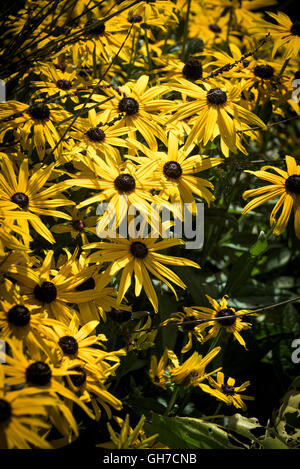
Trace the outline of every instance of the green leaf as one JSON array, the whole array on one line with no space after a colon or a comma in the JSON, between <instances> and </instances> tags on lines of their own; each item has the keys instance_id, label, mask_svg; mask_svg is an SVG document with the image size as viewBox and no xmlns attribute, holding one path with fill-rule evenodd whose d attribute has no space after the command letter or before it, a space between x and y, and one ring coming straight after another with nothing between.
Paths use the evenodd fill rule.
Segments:
<instances>
[{"instance_id":1,"label":"green leaf","mask_svg":"<svg viewBox=\"0 0 300 469\"><path fill-rule=\"evenodd\" d=\"M231 435L223 428L216 424L199 419L184 417L165 417L152 413L152 423L146 424L145 429L148 434L159 433L159 441L167 445L172 449L241 449L241 444L236 438Z\"/></svg>"},{"instance_id":2,"label":"green leaf","mask_svg":"<svg viewBox=\"0 0 300 469\"><path fill-rule=\"evenodd\" d=\"M259 236L257 241L255 243L250 249L249 252L251 256L256 257L260 255L265 252L268 248L268 242L264 233L265 232L261 232Z\"/></svg>"},{"instance_id":3,"label":"green leaf","mask_svg":"<svg viewBox=\"0 0 300 469\"><path fill-rule=\"evenodd\" d=\"M275 415L274 422L275 429L278 434L285 442L289 447L300 448L300 377L297 377L293 382L290 388L283 398L283 402L278 411Z\"/></svg>"},{"instance_id":4,"label":"green leaf","mask_svg":"<svg viewBox=\"0 0 300 469\"><path fill-rule=\"evenodd\" d=\"M187 57L188 57L203 51L203 40L200 38L196 38L198 39L192 39L188 42L186 50Z\"/></svg>"},{"instance_id":5,"label":"green leaf","mask_svg":"<svg viewBox=\"0 0 300 469\"><path fill-rule=\"evenodd\" d=\"M249 250L237 259L230 272L225 289L225 293L229 293L231 294L240 288L240 286L244 285L248 279L251 275L252 270L259 258L268 248L268 243L266 238L263 232L261 232L257 240Z\"/></svg>"}]
</instances>

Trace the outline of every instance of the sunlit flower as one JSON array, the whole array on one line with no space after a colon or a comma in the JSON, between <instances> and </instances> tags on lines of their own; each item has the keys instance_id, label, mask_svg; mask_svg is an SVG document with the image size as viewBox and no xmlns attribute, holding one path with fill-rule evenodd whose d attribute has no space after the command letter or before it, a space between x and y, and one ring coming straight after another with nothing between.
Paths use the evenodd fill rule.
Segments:
<instances>
[{"instance_id":1,"label":"sunlit flower","mask_svg":"<svg viewBox=\"0 0 300 469\"><path fill-rule=\"evenodd\" d=\"M283 232L287 225L291 214L292 209L294 209L294 224L296 236L300 239L300 167L292 156L286 156L286 161L287 171L282 170L273 166L263 166L260 171L246 171L271 184L256 189L245 191L243 195L244 200L252 196L256 197L243 208L243 213L246 213L264 203L274 198L279 198L270 215L270 227L274 226L273 233L278 236ZM276 215L281 208L281 213L277 221ZM277 174L267 171L269 169L274 170Z\"/></svg>"},{"instance_id":2,"label":"sunlit flower","mask_svg":"<svg viewBox=\"0 0 300 469\"><path fill-rule=\"evenodd\" d=\"M199 386L203 391L212 395L218 399L224 402L228 405L234 405L235 407L244 411L246 410L246 406L243 400L254 400L254 397L248 396L239 393L243 392L250 384L250 381L248 381L239 386L235 386L235 379L229 377L226 384L224 378L224 373L218 371L217 376L217 382L211 376L208 378L210 386L206 384L202 383Z\"/></svg>"}]
</instances>

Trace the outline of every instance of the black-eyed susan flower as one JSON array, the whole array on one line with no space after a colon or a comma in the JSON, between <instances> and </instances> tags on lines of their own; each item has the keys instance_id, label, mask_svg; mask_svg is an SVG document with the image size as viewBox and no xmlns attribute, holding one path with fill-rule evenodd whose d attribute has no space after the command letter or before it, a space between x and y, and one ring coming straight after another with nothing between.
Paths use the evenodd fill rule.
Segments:
<instances>
[{"instance_id":1,"label":"black-eyed susan flower","mask_svg":"<svg viewBox=\"0 0 300 469\"><path fill-rule=\"evenodd\" d=\"M79 311L77 314L81 324L85 324L90 321L101 320L106 321L107 313L108 312L117 307L117 303L116 299L117 293L113 287L107 286L111 280L111 276L106 271L102 270L102 266L97 265L95 272L81 283L75 287L75 291L93 291L93 298L86 302L78 304ZM72 273L77 276L81 272L85 273L88 266L87 256L89 251L85 251L80 254L78 260L72 262ZM130 306L122 303L122 309L130 314ZM67 254L70 259L71 255Z\"/></svg>"},{"instance_id":2,"label":"black-eyed susan flower","mask_svg":"<svg viewBox=\"0 0 300 469\"><path fill-rule=\"evenodd\" d=\"M170 121L181 120L191 116L196 116L193 120L193 126L185 145L187 147L195 141L202 142L205 146L209 140L213 140L220 135L220 143L222 152L225 156L229 156L229 150L236 153L236 143L239 137L236 131L235 122L239 121L258 126L265 130L265 125L259 117L237 104L241 96L241 92L240 85L228 85L212 86L204 84L205 89L189 81L182 79L177 79L178 84L172 86L173 89L194 98L191 102L181 104L176 107L176 112Z\"/></svg>"},{"instance_id":3,"label":"black-eyed susan flower","mask_svg":"<svg viewBox=\"0 0 300 469\"><path fill-rule=\"evenodd\" d=\"M228 333L232 333L235 338L242 346L246 346L245 342L240 333L242 330L246 330L250 328L251 324L244 322L242 317L233 318L227 316L246 313L250 310L240 310L236 311L235 308L229 307L227 303L227 295L224 296L219 303L208 295L206 297L213 308L201 307L203 306L196 307L194 306L185 308L185 312L189 314L194 314L197 318L206 319L208 320L202 324L199 324L198 328L201 332L209 328L210 328L203 340L204 343L211 338L218 336L220 330L224 328ZM209 321L210 318L221 318L213 321Z\"/></svg>"},{"instance_id":4,"label":"black-eyed susan flower","mask_svg":"<svg viewBox=\"0 0 300 469\"><path fill-rule=\"evenodd\" d=\"M12 337L16 340L23 342L33 355L36 348L39 348L43 342L42 325L42 321L45 315L36 313L36 311L40 309L36 306L26 305L19 291L19 286L13 285L5 296L5 298L0 299L0 335L4 340L8 338Z\"/></svg>"},{"instance_id":5,"label":"black-eyed susan flower","mask_svg":"<svg viewBox=\"0 0 300 469\"><path fill-rule=\"evenodd\" d=\"M177 357L173 351L165 348L164 352L159 361L155 355L151 356L149 375L153 383L153 384L167 390L167 387L172 387L171 374L171 369L179 366L179 362Z\"/></svg>"},{"instance_id":6,"label":"black-eyed susan flower","mask_svg":"<svg viewBox=\"0 0 300 469\"><path fill-rule=\"evenodd\" d=\"M41 73L41 81L33 81L32 85L38 89L33 95L33 97L40 94L44 94L49 97L56 96L60 98L62 103L66 101L67 97L71 97L69 98L76 103L79 103L78 95L76 94L78 82L76 79L77 72L74 69L71 73L67 71L63 71L57 68L53 64L48 64L42 68Z\"/></svg>"},{"instance_id":7,"label":"black-eyed susan flower","mask_svg":"<svg viewBox=\"0 0 300 469\"><path fill-rule=\"evenodd\" d=\"M111 439L111 441L102 444L98 444L97 447L116 449L146 449L153 448L156 440L159 434L157 434L147 437L143 429L145 421L145 416L143 415L134 429L130 427L129 422L129 414L127 414L124 420L119 417L114 417L114 420L118 423L119 431L117 432L114 431L111 424L107 422L107 426ZM161 448L164 446L160 446Z\"/></svg>"},{"instance_id":8,"label":"black-eyed susan flower","mask_svg":"<svg viewBox=\"0 0 300 469\"><path fill-rule=\"evenodd\" d=\"M92 363L103 358L107 354L103 349L103 342L108 340L104 334L91 335L91 332L95 330L99 323L98 321L91 321L79 328L79 321L75 313L73 317L68 325L54 319L46 319L44 323L48 328L47 335L55 350L55 355L58 363L66 362L69 363L77 359L84 363Z\"/></svg>"},{"instance_id":9,"label":"black-eyed susan flower","mask_svg":"<svg viewBox=\"0 0 300 469\"><path fill-rule=\"evenodd\" d=\"M56 234L70 233L72 239L74 240L79 238L84 245L88 242L87 234L96 234L96 224L98 217L92 214L92 210L90 208L79 210L75 207L66 207L66 211L71 216L71 220L57 224L56 224L51 227L51 231Z\"/></svg>"},{"instance_id":10,"label":"black-eyed susan flower","mask_svg":"<svg viewBox=\"0 0 300 469\"><path fill-rule=\"evenodd\" d=\"M54 252L48 251L40 267L35 269L22 265L16 265L11 267L10 272L11 277L17 281L20 286L20 290L26 304L39 306L41 312L46 311L51 317L68 323L72 317L74 311L69 304L83 303L94 300L97 296L93 291L89 290L85 291L75 290L76 286L81 284L95 272L95 267L87 268L77 274L71 274L72 264L78 252L75 250L72 256L66 263L61 265L56 270L53 256Z\"/></svg>"},{"instance_id":11,"label":"black-eyed susan flower","mask_svg":"<svg viewBox=\"0 0 300 469\"><path fill-rule=\"evenodd\" d=\"M45 435L51 429L51 424L45 421L48 415L47 406L57 406L59 403L58 399L52 396L42 395L33 397L27 394L23 391L6 391L1 381L0 394L0 449L29 449L33 448L44 449L51 449L51 445L41 433Z\"/></svg>"},{"instance_id":12,"label":"black-eyed susan flower","mask_svg":"<svg viewBox=\"0 0 300 469\"><path fill-rule=\"evenodd\" d=\"M99 420L101 416L101 406L105 409L108 418L112 418L111 407L116 410L121 410L122 406L122 402L111 393L108 390L105 382L110 376L114 374L117 367L118 367L118 362L111 366L107 372L100 374L99 372L95 374L95 369L87 363L81 362L83 364L77 365L73 368L76 374L71 374L65 378L68 385L73 392L77 394L79 393L81 398L84 402L91 402L95 414L96 420Z\"/></svg>"},{"instance_id":13,"label":"black-eyed susan flower","mask_svg":"<svg viewBox=\"0 0 300 469\"><path fill-rule=\"evenodd\" d=\"M198 323L194 323L198 318L196 309L192 311L179 312L172 314L170 318L165 320L161 325L166 327L170 323L175 322L179 326L178 329L183 331L183 333L187 334L188 339L186 344L181 348L181 353L185 353L189 351L192 347L193 343L193 337L201 343L203 340L202 330Z\"/></svg>"},{"instance_id":14,"label":"black-eyed susan flower","mask_svg":"<svg viewBox=\"0 0 300 469\"><path fill-rule=\"evenodd\" d=\"M135 158L135 161L151 168L153 167L153 160L156 163L153 169L154 174L153 179L161 183L161 190L159 195L163 198L169 200L173 204L180 204L182 209L184 204L192 204L195 211L195 203L194 194L206 200L208 204L215 199L209 189L213 189L213 184L204 179L197 177L198 173L214 167L222 163L222 158L210 158L204 155L196 155L188 156L194 148L194 145L178 148L179 144L178 139L174 133L170 131L168 139L168 152L153 152L137 142L132 144L144 152L147 158L139 156Z\"/></svg>"},{"instance_id":15,"label":"black-eyed susan flower","mask_svg":"<svg viewBox=\"0 0 300 469\"><path fill-rule=\"evenodd\" d=\"M112 119L121 113L123 116L119 124L128 127L133 128L141 134L146 141L151 150L157 150L157 138L166 144L166 136L163 127L165 120L160 115L164 109L168 109L174 104L170 101L165 99L160 99L160 96L166 94L169 90L169 86L160 85L148 87L149 76L143 75L135 82L129 82L119 88L118 92L108 87L105 91L108 96L113 96L114 98L102 104L103 100L103 96L97 95L93 95L93 100L100 103L99 110L109 110L109 119ZM128 136L135 138L135 131L130 131Z\"/></svg>"},{"instance_id":16,"label":"black-eyed susan flower","mask_svg":"<svg viewBox=\"0 0 300 469\"><path fill-rule=\"evenodd\" d=\"M211 362L220 351L222 347L214 347L208 354L204 356L201 355L197 352L195 352L181 364L175 367L170 369L171 378L172 382L182 386L188 387L193 386L199 386L200 383L206 379L212 374L219 370L220 368L208 373L207 374L206 369L207 365Z\"/></svg>"},{"instance_id":17,"label":"black-eyed susan flower","mask_svg":"<svg viewBox=\"0 0 300 469\"><path fill-rule=\"evenodd\" d=\"M85 187L96 190L96 194L79 203L77 206L79 209L93 203L107 202L109 207L105 207L103 215L97 225L97 233L100 237L108 224L113 220L117 229L127 215L129 207L135 207L151 223L151 216L155 215L149 202L154 202L155 200L149 191L153 188L157 188L159 184L153 180L151 169L136 165L131 162L123 166L120 157L118 163L112 160L106 162L101 158L94 155L92 160L88 155L82 157L81 161L83 164L82 169L76 178L64 182L70 187L74 186Z\"/></svg>"},{"instance_id":18,"label":"black-eyed susan flower","mask_svg":"<svg viewBox=\"0 0 300 469\"><path fill-rule=\"evenodd\" d=\"M74 131L69 133L74 139L74 140L79 142L82 147L86 149L90 146L92 146L100 156L105 156L110 160L113 146L118 147L128 147L126 140L121 138L122 136L126 136L130 128L120 126L118 122L114 123L109 121L107 114L103 113L96 114L95 108L88 111L88 119L77 120L74 124Z\"/></svg>"},{"instance_id":19,"label":"black-eyed susan flower","mask_svg":"<svg viewBox=\"0 0 300 469\"><path fill-rule=\"evenodd\" d=\"M300 239L300 167L292 156L286 156L286 161L287 171L282 170L273 166L263 166L260 171L246 171L252 174L263 180L272 183L261 188L245 191L243 195L244 200L252 196L256 197L243 208L243 213L246 213L260 205L274 198L279 198L270 215L270 227L274 226L273 233L278 236L283 232L286 227L293 208L294 210L294 224L296 236ZM281 214L276 222L277 213L281 208ZM277 174L267 171L269 169L273 170Z\"/></svg>"},{"instance_id":20,"label":"black-eyed susan flower","mask_svg":"<svg viewBox=\"0 0 300 469\"><path fill-rule=\"evenodd\" d=\"M177 298L176 292L170 282L172 282L182 288L186 288L184 282L172 271L163 264L191 266L197 268L201 268L198 264L188 259L161 254L157 252L163 249L185 243L179 239L167 239L160 241L154 238L131 238L127 239L118 237L107 242L98 242L89 244L83 247L86 249L99 249L88 257L90 262L111 262L108 272L113 276L122 270L117 299L121 302L131 283L131 278L134 273L135 281L135 295L139 296L143 287L156 312L158 309L158 301L156 293L148 272L149 272L168 286L173 292Z\"/></svg>"},{"instance_id":21,"label":"black-eyed susan flower","mask_svg":"<svg viewBox=\"0 0 300 469\"><path fill-rule=\"evenodd\" d=\"M271 36L274 41L272 55L274 57L277 51L280 49L286 59L293 57L297 57L300 49L300 22L296 20L297 21L292 22L288 15L280 11L276 13L272 12L266 12L276 23L257 18L251 23L250 32L259 35L264 35L270 31Z\"/></svg>"},{"instance_id":22,"label":"black-eyed susan flower","mask_svg":"<svg viewBox=\"0 0 300 469\"><path fill-rule=\"evenodd\" d=\"M41 352L39 358L29 358L25 355L22 345L14 343L8 338L8 342L12 351L10 355L6 355L6 363L4 371L5 375L5 381L8 386L17 386L23 389L28 395L35 396L42 395L55 396L63 402L66 400L69 404L76 403L86 412L89 417L94 418L93 414L85 404L69 389L64 384L63 378L71 374L75 375L77 373L74 370L70 371L70 363L64 362L59 364L53 364L47 355ZM71 428L74 428L74 418L70 418L65 424ZM72 365L73 367L79 364L79 362L74 361Z\"/></svg>"},{"instance_id":23,"label":"black-eyed susan flower","mask_svg":"<svg viewBox=\"0 0 300 469\"><path fill-rule=\"evenodd\" d=\"M54 151L57 157L61 149L61 145L57 145L60 140L60 135L56 127L57 123L69 117L69 113L57 105L35 101L31 105L15 101L8 101L4 103L1 103L0 110L1 119L4 120L0 134L1 138L11 129L15 130L21 141L24 148L28 149L34 145L41 161L45 157L46 141Z\"/></svg>"},{"instance_id":24,"label":"black-eyed susan flower","mask_svg":"<svg viewBox=\"0 0 300 469\"><path fill-rule=\"evenodd\" d=\"M198 386L205 392L210 394L218 399L224 402L228 405L234 405L235 407L244 411L246 410L246 406L243 400L254 400L254 397L241 394L250 384L250 381L248 381L239 386L235 386L235 379L229 377L225 383L224 372L217 372L217 382L209 375L209 385L202 383Z\"/></svg>"},{"instance_id":25,"label":"black-eyed susan flower","mask_svg":"<svg viewBox=\"0 0 300 469\"><path fill-rule=\"evenodd\" d=\"M20 166L18 176L16 176L13 162L7 157L3 157L1 166L2 172L0 176L0 214L13 218L25 235L24 242L29 234L28 222L35 231L51 243L56 242L53 236L39 216L45 215L67 219L71 219L70 215L60 211L56 210L56 207L64 205L73 205L75 204L60 193L64 190L64 183L53 184L49 187L46 185L53 172L55 164L40 167L30 175L29 170L29 164L27 159L23 160ZM20 216L21 210L29 216L25 217Z\"/></svg>"}]
</instances>

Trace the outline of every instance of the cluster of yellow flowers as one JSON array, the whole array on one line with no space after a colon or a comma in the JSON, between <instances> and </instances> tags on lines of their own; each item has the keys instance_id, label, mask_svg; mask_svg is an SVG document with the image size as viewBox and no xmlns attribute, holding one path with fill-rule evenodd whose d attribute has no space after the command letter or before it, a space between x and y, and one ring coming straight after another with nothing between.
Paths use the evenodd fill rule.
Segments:
<instances>
[{"instance_id":1,"label":"cluster of yellow flowers","mask_svg":"<svg viewBox=\"0 0 300 469\"><path fill-rule=\"evenodd\" d=\"M285 108L299 115L299 106L292 98L292 83L299 75L297 56L300 46L300 26L282 13L270 13L268 22L260 9L274 5L277 0L200 0L112 1L100 2L84 0L55 2L27 0L17 16L10 16L1 57L6 81L14 85L13 98L0 104L0 339L4 341L7 353L0 356L0 448L55 448L73 441L78 435L78 426L72 408L78 406L92 419L99 419L103 408L109 419L123 404L109 389L111 380L116 376L121 358L131 350L144 350L152 346L157 336L150 317L129 328L124 348L107 350L105 343L112 338L100 328L109 321L130 322L132 308L125 295L132 290L132 297L139 297L143 290L154 312L159 311L159 300L151 277L177 294L174 285L185 289L186 285L169 266L201 267L195 261L159 252L185 243L182 239L163 236L172 232L172 221L166 226L161 220L161 209L165 208L184 222L183 207L189 203L191 214L197 214L197 201L213 202L215 169L232 154L247 155L251 144L260 139L267 127L257 110L270 100L275 117L285 118ZM154 384L166 389L170 383L186 386L196 386L228 404L246 409L240 394L250 383L235 386L234 378L225 379L219 368L207 374L205 368L221 349L216 346L204 357L195 352L182 364L173 351L166 349L161 359L151 357L150 376ZM294 207L296 236L300 238L300 168L293 157L286 156L287 172L272 166L248 172L272 184L244 192L244 198L258 196L243 208L244 214L272 198L280 197L269 219L276 235L283 232ZM161 327L178 320L189 339L181 353L187 353L193 346L193 336L202 344L225 328L245 347L241 332L251 326L233 315L249 312L228 307L226 297L219 302L209 297L212 308L188 307L166 320ZM153 230L152 237L140 231L138 237L108 234L115 216L115 229L119 228L133 207ZM181 19L185 20L183 40L179 48L174 33ZM141 423L129 444L146 444ZM118 438L109 426L113 442L118 446ZM205 323L188 323L199 319L207 319ZM277 223L276 215L283 208ZM217 372L217 382L211 377Z\"/></svg>"}]
</instances>

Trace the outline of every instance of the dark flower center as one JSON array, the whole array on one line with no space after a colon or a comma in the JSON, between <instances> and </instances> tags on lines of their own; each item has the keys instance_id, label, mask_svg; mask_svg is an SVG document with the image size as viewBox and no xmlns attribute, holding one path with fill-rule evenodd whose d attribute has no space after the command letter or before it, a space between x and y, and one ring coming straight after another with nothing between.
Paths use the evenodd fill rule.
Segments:
<instances>
[{"instance_id":1,"label":"dark flower center","mask_svg":"<svg viewBox=\"0 0 300 469\"><path fill-rule=\"evenodd\" d=\"M225 104L227 100L227 94L219 88L215 88L208 91L206 97L207 95L207 100L209 104L220 105Z\"/></svg>"},{"instance_id":2,"label":"dark flower center","mask_svg":"<svg viewBox=\"0 0 300 469\"><path fill-rule=\"evenodd\" d=\"M114 181L114 183L115 189L122 193L122 192L127 193L131 192L135 189L136 185L134 177L129 174L125 173L123 173L118 176Z\"/></svg>"},{"instance_id":3,"label":"dark flower center","mask_svg":"<svg viewBox=\"0 0 300 469\"><path fill-rule=\"evenodd\" d=\"M61 35L67 35L69 34L71 29L65 26L58 26L54 29L55 30L51 32L52 36L57 37Z\"/></svg>"},{"instance_id":4,"label":"dark flower center","mask_svg":"<svg viewBox=\"0 0 300 469\"><path fill-rule=\"evenodd\" d=\"M185 318L181 325L184 330L188 330L189 331L194 330L194 328L198 325L194 324L188 324L191 322L196 320L197 319L193 316L188 316L190 317Z\"/></svg>"},{"instance_id":5,"label":"dark flower center","mask_svg":"<svg viewBox=\"0 0 300 469\"><path fill-rule=\"evenodd\" d=\"M105 138L105 134L103 130L99 128L90 128L86 133L87 137L92 141L99 142L103 141Z\"/></svg>"},{"instance_id":6,"label":"dark flower center","mask_svg":"<svg viewBox=\"0 0 300 469\"><path fill-rule=\"evenodd\" d=\"M17 193L16 193L11 197L11 201L16 204L21 208L27 208L27 207L29 203L29 199L27 195L23 193L19 192Z\"/></svg>"},{"instance_id":7,"label":"dark flower center","mask_svg":"<svg viewBox=\"0 0 300 469\"><path fill-rule=\"evenodd\" d=\"M58 343L62 350L65 355L75 355L78 351L78 344L76 340L73 336L64 336L60 338Z\"/></svg>"},{"instance_id":8,"label":"dark flower center","mask_svg":"<svg viewBox=\"0 0 300 469\"><path fill-rule=\"evenodd\" d=\"M182 73L184 77L190 80L196 80L201 78L202 76L202 66L201 62L197 59L194 58L190 58L185 64L183 68Z\"/></svg>"},{"instance_id":9,"label":"dark flower center","mask_svg":"<svg viewBox=\"0 0 300 469\"><path fill-rule=\"evenodd\" d=\"M209 28L212 32L216 33L216 34L221 32L221 28L216 24L211 24L210 26L209 24Z\"/></svg>"},{"instance_id":10,"label":"dark flower center","mask_svg":"<svg viewBox=\"0 0 300 469\"><path fill-rule=\"evenodd\" d=\"M82 385L86 382L86 371L81 366L77 366L73 368L74 371L79 373L81 374L78 374L70 375L70 378L74 386L78 387Z\"/></svg>"},{"instance_id":11,"label":"dark flower center","mask_svg":"<svg viewBox=\"0 0 300 469\"><path fill-rule=\"evenodd\" d=\"M49 384L52 376L52 373L50 368L49 365L41 361L37 361L28 366L26 370L26 382L29 384L40 386L47 385Z\"/></svg>"},{"instance_id":12,"label":"dark flower center","mask_svg":"<svg viewBox=\"0 0 300 469\"><path fill-rule=\"evenodd\" d=\"M235 394L235 392L234 387L231 386L227 384L223 384L222 387L222 389L223 393L227 395L231 395L231 396Z\"/></svg>"},{"instance_id":13,"label":"dark flower center","mask_svg":"<svg viewBox=\"0 0 300 469\"><path fill-rule=\"evenodd\" d=\"M89 67L85 66L78 72L78 75L84 78L87 78L90 73L91 73L91 69Z\"/></svg>"},{"instance_id":14,"label":"dark flower center","mask_svg":"<svg viewBox=\"0 0 300 469\"><path fill-rule=\"evenodd\" d=\"M249 60L244 59L242 62L242 63L245 69L246 68L248 67L250 63Z\"/></svg>"},{"instance_id":15,"label":"dark flower center","mask_svg":"<svg viewBox=\"0 0 300 469\"><path fill-rule=\"evenodd\" d=\"M126 113L126 115L133 115L139 112L139 105L137 101L134 99L125 97L121 99L118 106L119 111L122 112Z\"/></svg>"},{"instance_id":16,"label":"dark flower center","mask_svg":"<svg viewBox=\"0 0 300 469\"><path fill-rule=\"evenodd\" d=\"M104 23L100 23L97 19L91 19L85 24L86 34L89 35L103 35L105 31L105 25ZM94 23L94 26L91 30L90 28Z\"/></svg>"},{"instance_id":17,"label":"dark flower center","mask_svg":"<svg viewBox=\"0 0 300 469\"><path fill-rule=\"evenodd\" d=\"M109 315L112 320L118 322L125 322L131 319L131 311L128 311L120 309L115 308L111 308Z\"/></svg>"},{"instance_id":18,"label":"dark flower center","mask_svg":"<svg viewBox=\"0 0 300 469\"><path fill-rule=\"evenodd\" d=\"M85 224L83 220L77 219L79 220L74 220L72 223L73 228L77 231L81 231L85 228Z\"/></svg>"},{"instance_id":19,"label":"dark flower center","mask_svg":"<svg viewBox=\"0 0 300 469\"><path fill-rule=\"evenodd\" d=\"M30 320L30 313L28 309L25 306L21 305L14 305L8 312L7 317L7 321L11 324L15 326L25 326L29 324Z\"/></svg>"},{"instance_id":20,"label":"dark flower center","mask_svg":"<svg viewBox=\"0 0 300 469\"><path fill-rule=\"evenodd\" d=\"M262 79L267 79L267 80L272 78L274 74L274 70L272 66L266 64L264 65L257 65L254 69L254 75Z\"/></svg>"},{"instance_id":21,"label":"dark flower center","mask_svg":"<svg viewBox=\"0 0 300 469\"><path fill-rule=\"evenodd\" d=\"M11 406L9 402L3 399L0 399L0 423L2 423L6 421L11 417L12 411Z\"/></svg>"},{"instance_id":22,"label":"dark flower center","mask_svg":"<svg viewBox=\"0 0 300 469\"><path fill-rule=\"evenodd\" d=\"M222 326L230 326L234 324L236 320L236 318L229 318L226 316L231 316L235 314L230 308L226 308L219 311L218 312L216 317L220 318L224 318L218 321L218 323Z\"/></svg>"},{"instance_id":23,"label":"dark flower center","mask_svg":"<svg viewBox=\"0 0 300 469\"><path fill-rule=\"evenodd\" d=\"M167 178L176 179L174 180L179 179L182 174L182 169L179 163L175 161L170 161L166 163L165 164L163 168L163 173Z\"/></svg>"},{"instance_id":24,"label":"dark flower center","mask_svg":"<svg viewBox=\"0 0 300 469\"><path fill-rule=\"evenodd\" d=\"M36 120L48 120L50 115L50 110L48 106L46 105L33 105L28 108L28 112L31 117Z\"/></svg>"},{"instance_id":25,"label":"dark flower center","mask_svg":"<svg viewBox=\"0 0 300 469\"><path fill-rule=\"evenodd\" d=\"M9 273L5 272L3 275L3 277L11 282L11 283L16 284L17 282L14 278L9 275Z\"/></svg>"},{"instance_id":26,"label":"dark flower center","mask_svg":"<svg viewBox=\"0 0 300 469\"><path fill-rule=\"evenodd\" d=\"M128 18L128 22L133 24L134 23L138 23L142 22L143 19L142 16L135 14Z\"/></svg>"},{"instance_id":27,"label":"dark flower center","mask_svg":"<svg viewBox=\"0 0 300 469\"><path fill-rule=\"evenodd\" d=\"M300 175L292 175L288 177L285 182L285 187L287 191L293 194L299 195L300 193Z\"/></svg>"},{"instance_id":28,"label":"dark flower center","mask_svg":"<svg viewBox=\"0 0 300 469\"><path fill-rule=\"evenodd\" d=\"M57 69L61 70L63 73L65 71L65 67L63 65L59 64L54 64L54 67Z\"/></svg>"},{"instance_id":29,"label":"dark flower center","mask_svg":"<svg viewBox=\"0 0 300 469\"><path fill-rule=\"evenodd\" d=\"M133 242L130 247L130 250L133 256L140 259L144 259L147 255L148 253L148 249L146 245L144 243L137 241L138 242Z\"/></svg>"},{"instance_id":30,"label":"dark flower center","mask_svg":"<svg viewBox=\"0 0 300 469\"><path fill-rule=\"evenodd\" d=\"M72 86L71 82L69 80L61 79L57 81L56 84L57 87L63 90L69 90Z\"/></svg>"},{"instance_id":31,"label":"dark flower center","mask_svg":"<svg viewBox=\"0 0 300 469\"><path fill-rule=\"evenodd\" d=\"M295 71L294 78L295 79L300 79L300 70L299 69L296 73Z\"/></svg>"},{"instance_id":32,"label":"dark flower center","mask_svg":"<svg viewBox=\"0 0 300 469\"><path fill-rule=\"evenodd\" d=\"M34 289L34 294L35 298L43 303L47 303L48 304L55 300L57 296L57 291L55 285L51 282L45 281L40 285L36 285Z\"/></svg>"},{"instance_id":33,"label":"dark flower center","mask_svg":"<svg viewBox=\"0 0 300 469\"><path fill-rule=\"evenodd\" d=\"M76 290L78 291L82 291L91 290L95 288L95 281L93 277L90 277L83 282L75 287Z\"/></svg>"},{"instance_id":34,"label":"dark flower center","mask_svg":"<svg viewBox=\"0 0 300 469\"><path fill-rule=\"evenodd\" d=\"M300 22L298 21L296 21L296 23L295 21L291 27L290 31L293 35L300 36Z\"/></svg>"}]
</instances>

